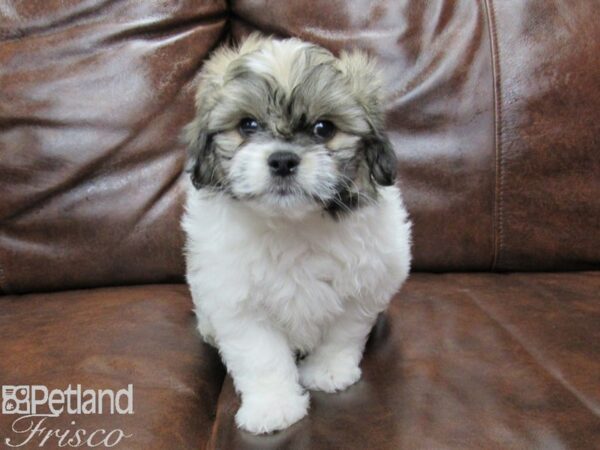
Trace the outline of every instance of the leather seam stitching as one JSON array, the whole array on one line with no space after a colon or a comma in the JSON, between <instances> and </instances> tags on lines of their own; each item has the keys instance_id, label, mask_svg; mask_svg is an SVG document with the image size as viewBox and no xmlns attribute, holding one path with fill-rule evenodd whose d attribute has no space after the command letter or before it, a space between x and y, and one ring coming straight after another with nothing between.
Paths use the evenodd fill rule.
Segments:
<instances>
[{"instance_id":1,"label":"leather seam stitching","mask_svg":"<svg viewBox=\"0 0 600 450\"><path fill-rule=\"evenodd\" d=\"M496 21L493 0L484 0L484 5L488 21L488 27L490 43L494 99L494 137L495 159L495 196L493 216L494 216L493 225L494 248L491 269L492 271L497 269L500 263L504 247L504 224L505 218L504 207L505 164L502 148L502 129L501 125L502 121L503 113L501 105L502 93L501 80L500 57L498 45Z\"/></svg>"}]
</instances>

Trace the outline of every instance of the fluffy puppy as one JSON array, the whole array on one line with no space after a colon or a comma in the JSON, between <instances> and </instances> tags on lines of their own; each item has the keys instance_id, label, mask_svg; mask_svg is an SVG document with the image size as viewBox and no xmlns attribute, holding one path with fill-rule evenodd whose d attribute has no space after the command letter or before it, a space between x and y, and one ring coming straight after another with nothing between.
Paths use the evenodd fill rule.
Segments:
<instances>
[{"instance_id":1,"label":"fluffy puppy","mask_svg":"<svg viewBox=\"0 0 600 450\"><path fill-rule=\"evenodd\" d=\"M339 58L321 47L295 39L276 40L253 35L236 48L222 48L214 53L202 70L196 98L197 115L187 129L189 186L183 225L186 235L187 278L198 317L198 327L205 341L217 347L243 401L235 419L239 427L257 434L282 429L306 416L309 403L307 389L333 392L345 389L361 378L360 362L366 339L377 317L407 277L410 263L410 225L395 180L396 157L384 133L380 79L373 61L360 52L342 53Z\"/></svg>"}]
</instances>

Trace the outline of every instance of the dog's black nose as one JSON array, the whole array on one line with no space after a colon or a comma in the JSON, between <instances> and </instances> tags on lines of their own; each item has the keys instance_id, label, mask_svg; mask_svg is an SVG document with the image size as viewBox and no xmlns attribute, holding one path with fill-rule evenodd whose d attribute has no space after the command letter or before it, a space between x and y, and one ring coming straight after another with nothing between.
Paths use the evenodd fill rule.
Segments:
<instances>
[{"instance_id":1,"label":"dog's black nose","mask_svg":"<svg viewBox=\"0 0 600 450\"><path fill-rule=\"evenodd\" d=\"M293 152L285 151L277 151L270 155L267 162L270 168L271 173L274 175L283 177L288 176L295 172L300 162L300 157Z\"/></svg>"}]
</instances>

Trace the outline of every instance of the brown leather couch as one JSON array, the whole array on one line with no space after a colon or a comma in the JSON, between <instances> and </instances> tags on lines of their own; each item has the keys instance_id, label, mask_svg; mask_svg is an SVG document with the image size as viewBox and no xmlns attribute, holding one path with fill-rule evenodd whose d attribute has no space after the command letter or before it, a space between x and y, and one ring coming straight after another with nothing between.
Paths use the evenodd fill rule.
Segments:
<instances>
[{"instance_id":1,"label":"brown leather couch","mask_svg":"<svg viewBox=\"0 0 600 450\"><path fill-rule=\"evenodd\" d=\"M600 448L600 21L600 6L596 0L415 0L218 1L4 0L0 2L0 291L0 385L43 385L53 389L79 384L91 388L121 388L133 383L135 412L131 415L62 415L47 422L48 428L121 429L131 435L115 449L279 448L302 449L587 449ZM218 45L256 30L283 36L296 35L333 49L360 47L378 56L391 82L388 129L399 158L399 181L414 223L414 273L372 333L364 358L362 381L337 396L313 392L310 416L283 432L259 438L237 430L232 419L239 402L216 352L200 341L183 273L181 217L184 149L178 138L180 128L192 118L194 81L208 53ZM11 429L15 415L0 414L0 449L17 436ZM43 448L58 448L56 440L49 439Z\"/></svg>"}]
</instances>

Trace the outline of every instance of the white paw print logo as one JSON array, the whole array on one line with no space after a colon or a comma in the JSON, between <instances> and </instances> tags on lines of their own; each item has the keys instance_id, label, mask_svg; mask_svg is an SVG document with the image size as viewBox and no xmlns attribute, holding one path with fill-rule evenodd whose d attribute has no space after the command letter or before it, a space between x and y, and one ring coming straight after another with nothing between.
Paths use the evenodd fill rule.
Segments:
<instances>
[{"instance_id":1,"label":"white paw print logo","mask_svg":"<svg viewBox=\"0 0 600 450\"><path fill-rule=\"evenodd\" d=\"M2 386L2 414L29 414L30 410L29 393L28 386Z\"/></svg>"}]
</instances>

